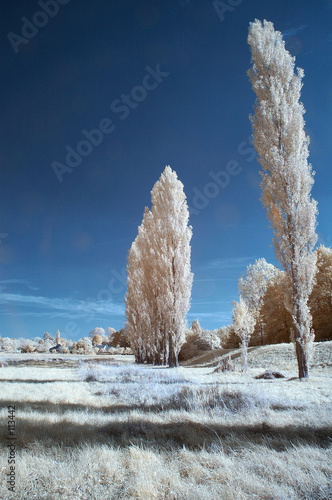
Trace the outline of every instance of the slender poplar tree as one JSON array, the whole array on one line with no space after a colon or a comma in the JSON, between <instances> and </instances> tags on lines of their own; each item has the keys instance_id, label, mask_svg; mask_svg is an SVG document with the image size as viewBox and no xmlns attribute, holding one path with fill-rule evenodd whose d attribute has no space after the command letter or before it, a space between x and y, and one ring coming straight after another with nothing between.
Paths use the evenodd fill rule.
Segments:
<instances>
[{"instance_id":1,"label":"slender poplar tree","mask_svg":"<svg viewBox=\"0 0 332 500\"><path fill-rule=\"evenodd\" d=\"M144 217L142 224L139 228L139 232L130 249L128 254L127 273L127 291L125 299L126 304L127 330L131 347L134 352L136 362L143 363L146 359L146 355L144 334L146 331L146 300L143 287L144 279L144 261L142 249L143 239L142 233L144 230Z\"/></svg>"},{"instance_id":2,"label":"slender poplar tree","mask_svg":"<svg viewBox=\"0 0 332 500\"><path fill-rule=\"evenodd\" d=\"M299 67L295 73L295 60L286 49L281 32L275 31L272 22L255 20L250 26L248 40L252 56L252 67L248 72L252 87L257 97L254 116L250 117L253 129L254 143L262 169L262 201L267 211L267 216L273 228L275 253L286 273L288 280L287 304L292 316L293 330L292 335L295 346L300 379L309 377L309 358L314 338L312 319L308 305L308 299L312 290L316 271L316 255L313 251L317 239L316 230L317 203L311 196L314 172L307 160L309 139L304 130L304 108L300 100L304 71Z\"/></svg>"},{"instance_id":3,"label":"slender poplar tree","mask_svg":"<svg viewBox=\"0 0 332 500\"><path fill-rule=\"evenodd\" d=\"M245 302L241 296L239 302L233 302L233 324L236 335L240 338L241 342L241 356L243 371L247 371L248 367L248 347L252 333L253 333L256 322L256 320L254 316L247 306Z\"/></svg>"},{"instance_id":4,"label":"slender poplar tree","mask_svg":"<svg viewBox=\"0 0 332 500\"><path fill-rule=\"evenodd\" d=\"M128 331L132 347L135 353L136 361L157 364L167 364L171 367L178 366L178 355L181 347L185 340L186 316L189 309L193 276L190 269L190 261L192 228L188 225L189 213L183 186L172 169L168 165L152 189L152 211L146 209L138 234L129 252L127 270L128 275L127 282L126 309Z\"/></svg>"}]
</instances>

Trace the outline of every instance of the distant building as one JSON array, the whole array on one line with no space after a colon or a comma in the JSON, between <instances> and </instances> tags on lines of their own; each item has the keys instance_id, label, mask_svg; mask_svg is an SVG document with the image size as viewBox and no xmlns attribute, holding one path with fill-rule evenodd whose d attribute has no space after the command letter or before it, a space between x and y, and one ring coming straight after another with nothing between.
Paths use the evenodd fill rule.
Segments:
<instances>
[{"instance_id":1,"label":"distant building","mask_svg":"<svg viewBox=\"0 0 332 500\"><path fill-rule=\"evenodd\" d=\"M57 345L60 344L60 334L59 330L57 330L56 335L56 343Z\"/></svg>"},{"instance_id":2,"label":"distant building","mask_svg":"<svg viewBox=\"0 0 332 500\"><path fill-rule=\"evenodd\" d=\"M55 352L61 352L59 353L63 352L63 346L61 344L57 344L57 345L49 349L49 351L50 353Z\"/></svg>"}]
</instances>

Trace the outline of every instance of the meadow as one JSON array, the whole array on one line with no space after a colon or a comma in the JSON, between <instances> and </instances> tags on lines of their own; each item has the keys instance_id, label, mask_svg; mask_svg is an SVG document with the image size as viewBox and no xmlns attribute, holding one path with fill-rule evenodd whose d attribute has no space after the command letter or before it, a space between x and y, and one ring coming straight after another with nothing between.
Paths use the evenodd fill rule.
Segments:
<instances>
[{"instance_id":1,"label":"meadow","mask_svg":"<svg viewBox=\"0 0 332 500\"><path fill-rule=\"evenodd\" d=\"M331 377L332 373L332 342L316 343L308 380L299 380L293 345L287 344L251 348L248 355L249 371L242 374L238 350L210 352L186 362L176 369L135 364L132 356L90 356L14 354L0 356L1 440L0 456L2 473L0 498L27 499L173 499L200 500L271 499L275 500L306 499L318 500L332 498L332 468L331 461L332 413ZM8 491L6 481L8 469L8 407L15 405L16 436L15 463L15 492ZM255 378L267 369L276 369L284 374L285 378L269 380ZM230 357L235 371L223 372L218 368L224 357Z\"/></svg>"}]
</instances>

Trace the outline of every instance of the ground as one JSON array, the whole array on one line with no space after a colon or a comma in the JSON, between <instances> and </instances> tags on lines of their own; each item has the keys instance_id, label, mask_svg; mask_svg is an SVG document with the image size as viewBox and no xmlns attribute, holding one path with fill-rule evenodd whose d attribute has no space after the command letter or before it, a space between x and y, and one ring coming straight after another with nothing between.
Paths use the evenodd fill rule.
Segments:
<instances>
[{"instance_id":1,"label":"ground","mask_svg":"<svg viewBox=\"0 0 332 500\"><path fill-rule=\"evenodd\" d=\"M224 499L332 499L331 468L331 408L332 342L316 343L309 380L298 380L293 345L287 344L251 348L249 355L249 370L247 374L240 373L239 350L210 352L183 364L179 369L135 365L132 356L11 355L0 355L1 443L0 461L2 470L0 498L27 499L175 499L199 500ZM15 493L7 489L6 474L10 471L8 461L10 451L8 423L8 409L15 405ZM235 372L224 373L216 371L221 356L232 356ZM285 374L285 379L259 380L253 378L267 369L278 370Z\"/></svg>"}]
</instances>

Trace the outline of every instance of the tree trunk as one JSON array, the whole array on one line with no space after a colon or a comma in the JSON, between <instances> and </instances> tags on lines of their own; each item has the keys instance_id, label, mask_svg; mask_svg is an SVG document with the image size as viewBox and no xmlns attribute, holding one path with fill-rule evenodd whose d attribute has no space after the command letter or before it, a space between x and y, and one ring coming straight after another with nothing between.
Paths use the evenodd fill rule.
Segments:
<instances>
[{"instance_id":1,"label":"tree trunk","mask_svg":"<svg viewBox=\"0 0 332 500\"><path fill-rule=\"evenodd\" d=\"M263 322L261 322L260 327L261 344L262 345L264 345L264 340L263 336L264 338L263 333L264 333Z\"/></svg>"},{"instance_id":2,"label":"tree trunk","mask_svg":"<svg viewBox=\"0 0 332 500\"><path fill-rule=\"evenodd\" d=\"M304 349L303 341L308 342L308 338L302 338L301 332L298 326L305 324L305 313L298 298L293 299L295 307L295 313L296 323L294 320L293 323L295 345L298 367L299 378L309 378L309 369L307 355ZM293 296L296 297L295 292Z\"/></svg>"},{"instance_id":3,"label":"tree trunk","mask_svg":"<svg viewBox=\"0 0 332 500\"><path fill-rule=\"evenodd\" d=\"M143 355L140 349L139 349L136 354L135 358L135 362L139 364L142 364L144 362L143 357Z\"/></svg>"},{"instance_id":4,"label":"tree trunk","mask_svg":"<svg viewBox=\"0 0 332 500\"><path fill-rule=\"evenodd\" d=\"M154 363L152 363L156 366L158 366L162 365L161 354L160 356L160 351L159 351L155 353L154 358Z\"/></svg>"},{"instance_id":5,"label":"tree trunk","mask_svg":"<svg viewBox=\"0 0 332 500\"><path fill-rule=\"evenodd\" d=\"M247 372L248 368L248 343L249 343L247 339L242 339L241 348L241 354L243 369L244 372Z\"/></svg>"},{"instance_id":6,"label":"tree trunk","mask_svg":"<svg viewBox=\"0 0 332 500\"><path fill-rule=\"evenodd\" d=\"M297 358L298 368L299 378L309 378L309 370L307 358L305 351L301 342L299 329L294 325L295 343L296 354Z\"/></svg>"},{"instance_id":7,"label":"tree trunk","mask_svg":"<svg viewBox=\"0 0 332 500\"><path fill-rule=\"evenodd\" d=\"M167 347L167 341L166 332L164 332L163 341L163 365L167 366L167 354L168 356Z\"/></svg>"},{"instance_id":8,"label":"tree trunk","mask_svg":"<svg viewBox=\"0 0 332 500\"><path fill-rule=\"evenodd\" d=\"M174 348L172 336L170 333L169 338L169 363L168 363L170 368L174 367L178 367L178 358L174 349Z\"/></svg>"}]
</instances>

